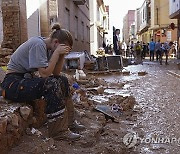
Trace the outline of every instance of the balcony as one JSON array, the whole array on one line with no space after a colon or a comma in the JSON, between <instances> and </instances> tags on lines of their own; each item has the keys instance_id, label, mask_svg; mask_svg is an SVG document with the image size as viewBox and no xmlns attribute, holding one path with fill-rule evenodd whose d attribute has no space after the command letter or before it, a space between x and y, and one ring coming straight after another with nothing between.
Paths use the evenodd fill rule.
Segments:
<instances>
[{"instance_id":1,"label":"balcony","mask_svg":"<svg viewBox=\"0 0 180 154\"><path fill-rule=\"evenodd\" d=\"M84 5L86 2L86 0L73 0L74 4L79 5Z\"/></svg>"}]
</instances>

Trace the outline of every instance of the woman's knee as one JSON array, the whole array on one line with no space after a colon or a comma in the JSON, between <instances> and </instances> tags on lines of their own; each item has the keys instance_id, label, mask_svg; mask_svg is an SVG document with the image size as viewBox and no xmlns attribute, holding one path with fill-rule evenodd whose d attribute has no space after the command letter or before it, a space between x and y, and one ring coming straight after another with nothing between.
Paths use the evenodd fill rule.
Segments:
<instances>
[{"instance_id":1,"label":"woman's knee","mask_svg":"<svg viewBox=\"0 0 180 154\"><path fill-rule=\"evenodd\" d=\"M68 78L64 76L55 76L47 78L45 85L45 87L47 90L54 91L60 93L65 97L71 96L70 95L70 90L69 85Z\"/></svg>"}]
</instances>

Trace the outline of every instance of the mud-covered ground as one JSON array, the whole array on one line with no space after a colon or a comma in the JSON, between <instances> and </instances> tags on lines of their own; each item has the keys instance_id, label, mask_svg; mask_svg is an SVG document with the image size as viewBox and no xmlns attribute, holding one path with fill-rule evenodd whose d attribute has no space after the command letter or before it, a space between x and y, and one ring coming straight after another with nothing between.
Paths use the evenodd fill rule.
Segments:
<instances>
[{"instance_id":1,"label":"mud-covered ground","mask_svg":"<svg viewBox=\"0 0 180 154\"><path fill-rule=\"evenodd\" d=\"M55 141L51 139L46 139L47 135L46 126L38 129L44 134L39 137L35 135L24 135L20 143L9 152L9 154L41 153L54 154L110 154L132 154L136 153L161 154L178 154L180 149L178 145L178 138L180 138L179 126L180 110L179 112L180 94L180 79L168 74L168 70L176 70L177 68L175 64L171 63L167 66L163 65L161 66L156 62L144 62L144 65L134 65L126 67L124 71L130 71L130 76L125 76L115 73L113 74L97 76L97 78L103 78L107 82L108 86L104 93L97 96L91 97L91 103L87 104L80 108L77 109L84 114L76 118L88 128L85 131L81 132L82 138L78 141L73 142L63 141ZM118 95L128 96L131 95L135 97L137 102L133 109L122 114L119 119L119 123L115 123L110 120L106 121L103 114L93 110L93 104L102 103L108 104L113 102L118 103L116 99ZM138 71L145 71L149 73L144 76L138 76ZM127 133L131 133L128 137L124 137Z\"/></svg>"}]
</instances>

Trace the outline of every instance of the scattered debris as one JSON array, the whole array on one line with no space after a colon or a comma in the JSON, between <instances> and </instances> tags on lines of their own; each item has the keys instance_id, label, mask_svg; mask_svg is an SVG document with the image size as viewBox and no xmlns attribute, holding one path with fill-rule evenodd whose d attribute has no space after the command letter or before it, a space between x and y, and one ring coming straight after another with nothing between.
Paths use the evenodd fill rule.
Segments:
<instances>
[{"instance_id":1,"label":"scattered debris","mask_svg":"<svg viewBox=\"0 0 180 154\"><path fill-rule=\"evenodd\" d=\"M88 91L92 92L92 94L99 95L99 94L103 94L104 92L104 87L102 86L98 86L100 87L91 88L87 88L87 92Z\"/></svg>"},{"instance_id":2,"label":"scattered debris","mask_svg":"<svg viewBox=\"0 0 180 154\"><path fill-rule=\"evenodd\" d=\"M29 128L26 129L26 134L29 135L37 135L38 137L42 136L42 134L38 129L32 128L31 129Z\"/></svg>"},{"instance_id":3,"label":"scattered debris","mask_svg":"<svg viewBox=\"0 0 180 154\"><path fill-rule=\"evenodd\" d=\"M139 73L138 71L138 76L146 76L144 75L149 74L145 71L140 71Z\"/></svg>"},{"instance_id":4,"label":"scattered debris","mask_svg":"<svg viewBox=\"0 0 180 154\"><path fill-rule=\"evenodd\" d=\"M118 122L117 116L118 117L121 113L122 112L118 111L119 112L112 110L112 107L107 105L98 105L95 107L95 111L96 110L104 114L105 115L105 119L108 121L110 119L114 122Z\"/></svg>"},{"instance_id":5,"label":"scattered debris","mask_svg":"<svg viewBox=\"0 0 180 154\"><path fill-rule=\"evenodd\" d=\"M136 102L134 97L132 96L127 97L121 104L122 109L123 107L123 111L133 110L131 109L133 109Z\"/></svg>"},{"instance_id":6,"label":"scattered debris","mask_svg":"<svg viewBox=\"0 0 180 154\"><path fill-rule=\"evenodd\" d=\"M29 107L25 106L21 107L20 108L20 113L24 120L27 120L30 114L31 110Z\"/></svg>"},{"instance_id":7,"label":"scattered debris","mask_svg":"<svg viewBox=\"0 0 180 154\"><path fill-rule=\"evenodd\" d=\"M125 76L129 76L130 75L130 71L122 71L122 74Z\"/></svg>"}]
</instances>

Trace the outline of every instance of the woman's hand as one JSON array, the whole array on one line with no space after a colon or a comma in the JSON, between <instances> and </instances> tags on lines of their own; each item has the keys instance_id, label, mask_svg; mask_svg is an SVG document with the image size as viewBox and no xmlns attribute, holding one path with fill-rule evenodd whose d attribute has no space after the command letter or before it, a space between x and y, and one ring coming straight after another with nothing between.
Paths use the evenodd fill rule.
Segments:
<instances>
[{"instance_id":1,"label":"woman's hand","mask_svg":"<svg viewBox=\"0 0 180 154\"><path fill-rule=\"evenodd\" d=\"M69 53L71 49L72 48L64 44L59 44L56 49L55 52L58 52L59 55L64 55Z\"/></svg>"}]
</instances>

